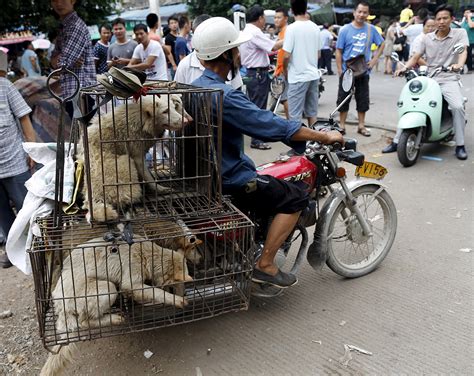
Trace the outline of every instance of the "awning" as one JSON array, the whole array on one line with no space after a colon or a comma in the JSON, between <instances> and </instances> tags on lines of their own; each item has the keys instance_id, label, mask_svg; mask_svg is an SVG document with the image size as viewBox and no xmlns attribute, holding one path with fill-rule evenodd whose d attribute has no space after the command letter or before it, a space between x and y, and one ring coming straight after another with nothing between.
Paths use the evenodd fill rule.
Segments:
<instances>
[{"instance_id":1,"label":"awning","mask_svg":"<svg viewBox=\"0 0 474 376\"><path fill-rule=\"evenodd\" d=\"M0 45L5 45L21 43L28 41L31 41L35 38L32 36L27 36L29 37L10 38L0 39Z\"/></svg>"}]
</instances>

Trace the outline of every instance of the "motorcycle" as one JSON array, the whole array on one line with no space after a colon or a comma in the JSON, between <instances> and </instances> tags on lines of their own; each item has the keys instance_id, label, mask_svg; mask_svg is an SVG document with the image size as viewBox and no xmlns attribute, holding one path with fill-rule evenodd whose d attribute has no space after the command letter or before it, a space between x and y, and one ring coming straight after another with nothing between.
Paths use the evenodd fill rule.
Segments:
<instances>
[{"instance_id":1,"label":"motorcycle","mask_svg":"<svg viewBox=\"0 0 474 376\"><path fill-rule=\"evenodd\" d=\"M319 270L326 263L335 273L348 278L360 277L369 273L376 269L388 254L394 241L397 227L397 218L396 207L385 186L379 182L388 172L386 168L375 163L365 161L364 155L356 150L357 141L353 139L346 139L344 148L340 145L324 145L317 142L308 142L304 155L283 155L277 160L257 167L257 173L269 175L301 185L309 193L310 203L302 213L296 227L278 251L275 262L281 269L288 259L292 244L300 244L290 272L296 275L305 257L314 269ZM328 122L317 122L312 127L318 130L339 130L338 124L334 120L334 114L353 94L353 84L352 71L348 70L344 75L343 82L344 90L349 93L345 99L330 115ZM271 218L258 218L254 213L248 213L256 226L257 257L262 250ZM254 296L269 297L279 295L283 290L264 284L254 284L253 292ZM355 165L357 180L347 181L346 171L340 162L345 162ZM316 224L312 244L308 247L309 237L307 228ZM328 191L330 195L320 208L318 199ZM360 179L364 177L376 180Z\"/></svg>"},{"instance_id":2,"label":"motorcycle","mask_svg":"<svg viewBox=\"0 0 474 376\"><path fill-rule=\"evenodd\" d=\"M399 118L397 128L400 136L397 148L398 159L403 166L408 167L416 163L423 143L432 143L452 140L454 136L454 129L452 116L447 103L443 97L440 85L432 78L441 72L447 72L455 57L464 51L463 43L454 46L450 63L435 69L429 73L426 66L420 66L418 74L413 68L407 71L406 75L407 82L403 88L397 103ZM394 61L406 67L399 59L398 54L394 53L390 56Z\"/></svg>"},{"instance_id":3,"label":"motorcycle","mask_svg":"<svg viewBox=\"0 0 474 376\"><path fill-rule=\"evenodd\" d=\"M281 76L273 76L271 80L270 86L271 102L269 110L275 114L281 101L281 97L286 88L287 83L285 81ZM323 75L327 74L327 69L324 68L320 69L319 68L320 76L318 88L318 98L320 98L323 91L325 91L324 82L325 84L326 80Z\"/></svg>"}]
</instances>

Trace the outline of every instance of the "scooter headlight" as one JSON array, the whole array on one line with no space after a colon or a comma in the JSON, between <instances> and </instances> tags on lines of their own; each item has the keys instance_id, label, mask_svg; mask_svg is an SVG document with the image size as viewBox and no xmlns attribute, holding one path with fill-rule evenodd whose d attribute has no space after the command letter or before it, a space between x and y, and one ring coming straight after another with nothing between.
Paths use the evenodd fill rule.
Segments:
<instances>
[{"instance_id":1,"label":"scooter headlight","mask_svg":"<svg viewBox=\"0 0 474 376\"><path fill-rule=\"evenodd\" d=\"M420 93L422 91L423 87L421 81L417 80L412 80L409 85L409 90L414 94Z\"/></svg>"}]
</instances>

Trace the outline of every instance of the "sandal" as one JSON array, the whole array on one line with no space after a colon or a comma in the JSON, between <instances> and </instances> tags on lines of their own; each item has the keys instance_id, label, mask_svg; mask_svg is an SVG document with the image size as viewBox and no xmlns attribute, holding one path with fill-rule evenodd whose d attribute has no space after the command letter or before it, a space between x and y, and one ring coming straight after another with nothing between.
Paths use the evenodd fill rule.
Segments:
<instances>
[{"instance_id":1,"label":"sandal","mask_svg":"<svg viewBox=\"0 0 474 376\"><path fill-rule=\"evenodd\" d=\"M346 132L345 128L340 128L339 131L341 134L341 135L345 135L346 133Z\"/></svg>"},{"instance_id":2,"label":"sandal","mask_svg":"<svg viewBox=\"0 0 474 376\"><path fill-rule=\"evenodd\" d=\"M250 147L254 149L264 150L268 150L271 149L271 146L267 144L262 142L263 143L254 144L250 144Z\"/></svg>"},{"instance_id":3,"label":"sandal","mask_svg":"<svg viewBox=\"0 0 474 376\"><path fill-rule=\"evenodd\" d=\"M358 131L356 132L366 137L370 137L371 135L371 134L370 130L364 127L364 128L356 130Z\"/></svg>"}]
</instances>

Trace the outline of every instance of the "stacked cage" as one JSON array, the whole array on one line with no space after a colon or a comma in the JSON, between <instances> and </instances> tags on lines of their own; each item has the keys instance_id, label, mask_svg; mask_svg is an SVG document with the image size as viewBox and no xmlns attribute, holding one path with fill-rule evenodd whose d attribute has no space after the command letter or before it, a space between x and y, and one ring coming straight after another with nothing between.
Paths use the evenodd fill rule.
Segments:
<instances>
[{"instance_id":1,"label":"stacked cage","mask_svg":"<svg viewBox=\"0 0 474 376\"><path fill-rule=\"evenodd\" d=\"M79 210L73 214L64 214L60 204L51 216L36 219L36 233L29 253L35 280L36 303L41 336L46 347L190 322L227 312L247 309L249 304L253 258L253 223L222 196L220 179L222 95L219 91L169 83L155 83L136 99L113 99L105 104L103 100L106 93L100 85L80 90L83 105L94 103L97 111L91 121L80 126L80 138L71 140L75 150L76 166L84 166L84 182L75 181L79 194L76 202L68 203L68 209L77 204Z\"/></svg>"}]
</instances>

